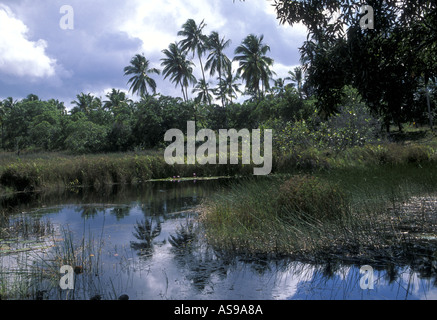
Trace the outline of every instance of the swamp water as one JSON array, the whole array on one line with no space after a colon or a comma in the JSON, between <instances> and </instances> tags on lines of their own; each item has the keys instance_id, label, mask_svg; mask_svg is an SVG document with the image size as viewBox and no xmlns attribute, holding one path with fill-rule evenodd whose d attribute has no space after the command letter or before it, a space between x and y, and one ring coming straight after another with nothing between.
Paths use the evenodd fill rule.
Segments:
<instances>
[{"instance_id":1,"label":"swamp water","mask_svg":"<svg viewBox=\"0 0 437 320\"><path fill-rule=\"evenodd\" d=\"M132 300L161 300L170 299L187 300L200 299L222 300L350 299L437 299L436 271L430 272L408 266L374 266L373 289L361 289L360 265L337 262L319 265L309 264L287 259L274 259L218 253L208 246L196 222L196 208L203 199L218 191L228 181L214 180L193 181L173 181L151 182L136 188L114 186L110 191L89 193L82 190L61 195L43 196L23 194L2 204L2 208L11 207L21 212L17 215L9 215L9 222L23 221L23 216L37 222L39 237L27 236L26 241L0 239L0 272L2 291L18 290L14 276L28 274L31 291L28 298L88 300L93 297L104 299L115 299L125 293ZM60 286L61 275L59 267L70 262L75 271L73 280L74 290L62 290ZM47 225L50 232L39 232Z\"/></svg>"}]
</instances>

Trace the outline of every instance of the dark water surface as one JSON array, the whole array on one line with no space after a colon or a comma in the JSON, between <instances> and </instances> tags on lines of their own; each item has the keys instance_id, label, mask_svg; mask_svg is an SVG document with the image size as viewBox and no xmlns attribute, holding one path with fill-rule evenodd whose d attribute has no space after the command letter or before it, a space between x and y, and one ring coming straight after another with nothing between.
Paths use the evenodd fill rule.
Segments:
<instances>
[{"instance_id":1,"label":"dark water surface","mask_svg":"<svg viewBox=\"0 0 437 320\"><path fill-rule=\"evenodd\" d=\"M417 267L415 271L409 266L374 266L374 289L361 289L360 282L362 276L359 265L344 264L339 262L322 265L312 265L286 259L270 259L258 257L241 257L215 252L205 241L195 219L197 215L195 208L206 198L218 190L228 182L215 180L199 181L176 181L152 182L137 188L115 187L109 191L89 193L82 190L66 194L43 197L24 195L10 203L3 203L3 207L7 206L17 208L29 217L52 222L56 235L49 240L58 245L65 246L65 240L70 237L78 249L75 254L83 260L83 271L74 276L75 290L63 290L53 281L42 284L47 299L89 299L97 294L103 299L115 299L122 294L127 294L131 300L194 299L256 300L293 299L437 299L437 285L435 272L426 272ZM52 262L55 255L52 248L40 251L37 256Z\"/></svg>"}]
</instances>

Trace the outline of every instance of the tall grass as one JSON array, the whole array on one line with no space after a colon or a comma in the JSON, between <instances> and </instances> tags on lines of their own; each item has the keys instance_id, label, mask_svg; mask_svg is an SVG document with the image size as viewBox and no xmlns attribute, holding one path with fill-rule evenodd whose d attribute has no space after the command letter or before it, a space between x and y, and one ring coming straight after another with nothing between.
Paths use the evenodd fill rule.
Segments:
<instances>
[{"instance_id":1,"label":"tall grass","mask_svg":"<svg viewBox=\"0 0 437 320\"><path fill-rule=\"evenodd\" d=\"M8 164L4 164L0 174L0 185L13 191L31 191L40 189L85 186L93 187L98 189L105 185L116 184L135 184L154 179L164 179L174 177L198 177L248 175L253 173L253 165L208 165L190 165L180 164L170 165L166 163L163 153L144 154L130 153L75 156L55 154L53 158L39 157L33 155L29 158L18 158Z\"/></svg>"},{"instance_id":2,"label":"tall grass","mask_svg":"<svg viewBox=\"0 0 437 320\"><path fill-rule=\"evenodd\" d=\"M254 253L295 255L307 259L322 259L332 255L347 257L365 257L370 259L379 256L392 257L407 249L417 238L418 234L433 225L432 215L422 216L415 211L405 209L410 201L418 196L433 198L437 189L437 167L431 163L405 163L401 165L384 165L356 168L339 168L310 175L295 175L246 181L238 184L205 202L200 220L205 228L208 240L218 249Z\"/></svg>"},{"instance_id":3,"label":"tall grass","mask_svg":"<svg viewBox=\"0 0 437 320\"><path fill-rule=\"evenodd\" d=\"M51 188L65 188L83 186L90 186L98 189L105 185L116 184L134 184L153 179L164 179L172 177L199 177L222 176L246 176L253 175L253 164L249 165L235 165L198 165L168 165L164 159L164 152L156 150L147 152L131 153L97 154L78 156L60 153L25 154L18 157L9 153L0 154L0 187L0 191L30 191ZM435 152L433 147L418 143L412 144L387 143L350 148L340 153L334 153L328 150L320 150L313 148L295 150L291 153L273 154L273 173L287 173L325 171L337 168L382 165L420 164L435 160Z\"/></svg>"}]
</instances>

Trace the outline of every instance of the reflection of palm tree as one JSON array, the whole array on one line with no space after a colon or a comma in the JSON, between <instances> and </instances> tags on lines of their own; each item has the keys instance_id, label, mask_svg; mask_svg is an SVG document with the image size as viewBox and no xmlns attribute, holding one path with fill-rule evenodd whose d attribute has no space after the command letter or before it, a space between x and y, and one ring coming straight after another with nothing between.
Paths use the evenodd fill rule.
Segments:
<instances>
[{"instance_id":1,"label":"reflection of palm tree","mask_svg":"<svg viewBox=\"0 0 437 320\"><path fill-rule=\"evenodd\" d=\"M139 240L138 242L131 241L130 245L132 249L140 251L139 255L147 257L151 256L153 248L153 241L156 237L160 235L161 231L161 224L158 220L155 226L153 222L153 218L150 217L149 219L141 221L142 222L137 221L137 223L134 227L135 231L133 234L135 238Z\"/></svg>"},{"instance_id":2,"label":"reflection of palm tree","mask_svg":"<svg viewBox=\"0 0 437 320\"><path fill-rule=\"evenodd\" d=\"M111 214L112 214L116 217L117 221L120 220L129 215L130 208L126 206L127 207L118 207L114 208L111 210Z\"/></svg>"},{"instance_id":3,"label":"reflection of palm tree","mask_svg":"<svg viewBox=\"0 0 437 320\"><path fill-rule=\"evenodd\" d=\"M98 210L96 207L92 206L85 206L78 209L81 213L81 217L85 219L93 218L98 214Z\"/></svg>"},{"instance_id":4,"label":"reflection of palm tree","mask_svg":"<svg viewBox=\"0 0 437 320\"><path fill-rule=\"evenodd\" d=\"M193 222L189 222L186 226L181 226L176 230L176 234L175 235L171 235L169 239L168 238L169 242L179 253L184 250L190 250L192 247L193 242L196 238L196 234L194 230L194 226Z\"/></svg>"}]
</instances>

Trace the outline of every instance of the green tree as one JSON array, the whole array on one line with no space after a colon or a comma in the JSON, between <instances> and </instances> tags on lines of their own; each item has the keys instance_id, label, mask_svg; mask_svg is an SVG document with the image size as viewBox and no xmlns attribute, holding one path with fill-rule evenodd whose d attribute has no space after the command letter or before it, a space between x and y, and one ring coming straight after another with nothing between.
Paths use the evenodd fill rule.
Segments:
<instances>
[{"instance_id":1,"label":"green tree","mask_svg":"<svg viewBox=\"0 0 437 320\"><path fill-rule=\"evenodd\" d=\"M211 104L212 96L210 93L213 90L209 88L209 84L207 83L202 79L203 80L198 81L195 87L193 88L192 93L197 93L197 95L194 102L198 103Z\"/></svg>"},{"instance_id":2,"label":"green tree","mask_svg":"<svg viewBox=\"0 0 437 320\"><path fill-rule=\"evenodd\" d=\"M304 76L303 67L299 66L297 67L295 67L293 71L289 71L288 74L290 75L284 79L287 80L288 80L292 82L296 87L300 98L303 99L303 90Z\"/></svg>"},{"instance_id":3,"label":"green tree","mask_svg":"<svg viewBox=\"0 0 437 320\"><path fill-rule=\"evenodd\" d=\"M218 32L213 31L208 38L208 49L210 52L207 59L206 66L205 66L207 70L210 70L210 75L214 76L217 71L218 74L219 84L219 92L224 92L220 88L224 88L222 74L226 69L231 67L231 62L224 52L228 48L231 43L231 40L225 40L225 38L220 38ZM225 97L221 96L222 100L222 105L224 105L224 98Z\"/></svg>"},{"instance_id":4,"label":"green tree","mask_svg":"<svg viewBox=\"0 0 437 320\"><path fill-rule=\"evenodd\" d=\"M96 124L86 119L81 118L76 121L70 122L66 129L68 133L68 135L65 141L65 147L69 150L73 152L78 154L87 153L96 153L105 151L107 148L106 144L108 131L106 127Z\"/></svg>"},{"instance_id":5,"label":"green tree","mask_svg":"<svg viewBox=\"0 0 437 320\"><path fill-rule=\"evenodd\" d=\"M176 86L180 84L184 100L188 102L188 87L190 83L195 85L196 79L193 74L193 63L187 59L185 54L177 42L174 43L170 44L168 49L165 49L162 51L166 57L160 60L162 61L161 65L164 67L163 71L164 79L170 77L170 79Z\"/></svg>"},{"instance_id":6,"label":"green tree","mask_svg":"<svg viewBox=\"0 0 437 320\"><path fill-rule=\"evenodd\" d=\"M129 66L124 67L124 76L133 75L128 81L128 84L132 83L129 90L134 94L136 93L140 96L148 95L147 86L151 89L154 94L156 93L156 88L157 86L155 80L148 75L153 74L160 75L160 70L154 68L150 68L150 62L143 55L137 54L131 59Z\"/></svg>"},{"instance_id":7,"label":"green tree","mask_svg":"<svg viewBox=\"0 0 437 320\"><path fill-rule=\"evenodd\" d=\"M76 106L71 110L71 113L79 112L83 112L87 115L89 115L93 107L93 103L94 97L92 94L88 93L89 94L81 93L77 95L76 96L76 100L71 101L71 104Z\"/></svg>"},{"instance_id":8,"label":"green tree","mask_svg":"<svg viewBox=\"0 0 437 320\"><path fill-rule=\"evenodd\" d=\"M233 100L237 98L237 94L241 92L239 88L240 83L238 82L240 78L238 76L234 75L232 71L231 64L229 64L226 68L224 73L219 80L219 86L217 90L220 98L227 104L229 103L232 104Z\"/></svg>"},{"instance_id":9,"label":"green tree","mask_svg":"<svg viewBox=\"0 0 437 320\"><path fill-rule=\"evenodd\" d=\"M273 64L273 59L272 59L266 55L270 48L269 46L263 43L263 34L259 37L250 33L235 50L235 54L234 61L239 61L239 66L237 73L246 83L246 89L254 93L260 100L265 89L270 89L269 81L274 72L270 69Z\"/></svg>"},{"instance_id":10,"label":"green tree","mask_svg":"<svg viewBox=\"0 0 437 320\"><path fill-rule=\"evenodd\" d=\"M178 36L186 37L180 41L180 47L182 51L187 52L191 51L193 53L193 57L197 53L201 69L203 82L201 83L207 84L202 60L202 56L205 52L207 48L207 44L208 38L202 33L203 29L206 26L203 20L198 26L193 19L188 19L183 25L182 30L178 32ZM204 89L203 96L208 98L209 105L211 103L211 99L210 99L205 85L201 86Z\"/></svg>"},{"instance_id":11,"label":"green tree","mask_svg":"<svg viewBox=\"0 0 437 320\"><path fill-rule=\"evenodd\" d=\"M374 114L382 117L388 130L391 120L400 126L401 122L412 117L410 106L419 89L421 78L426 83L437 75L437 62L435 58L437 43L436 33L437 29L437 3L433 1L371 1L367 1L373 12L373 30L365 24L370 7L364 7L362 1L354 0L331 1L327 0L289 1L277 0L275 4L278 17L282 23L303 23L309 30L308 39L301 48L302 57L308 60L308 81L313 88L318 104L319 109L328 115L335 113L343 97L343 86L351 84L357 89ZM330 22L333 12L339 12L338 19ZM421 108L431 113L425 105ZM368 11L361 11L361 7Z\"/></svg>"},{"instance_id":12,"label":"green tree","mask_svg":"<svg viewBox=\"0 0 437 320\"><path fill-rule=\"evenodd\" d=\"M127 109L129 105L132 101L131 99L127 98L126 93L121 91L114 88L110 92L106 94L106 98L109 98L103 102L103 108L106 109L114 114L114 116L115 116Z\"/></svg>"}]
</instances>

